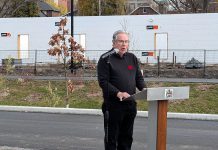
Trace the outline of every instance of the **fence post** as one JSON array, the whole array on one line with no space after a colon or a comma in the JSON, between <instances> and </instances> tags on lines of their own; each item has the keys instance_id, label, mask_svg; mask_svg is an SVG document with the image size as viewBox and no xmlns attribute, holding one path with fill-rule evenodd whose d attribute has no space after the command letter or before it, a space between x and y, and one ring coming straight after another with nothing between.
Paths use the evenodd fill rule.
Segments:
<instances>
[{"instance_id":1,"label":"fence post","mask_svg":"<svg viewBox=\"0 0 218 150\"><path fill-rule=\"evenodd\" d=\"M160 58L161 57L157 56L157 64L158 70L157 75L159 78L160 72Z\"/></svg>"},{"instance_id":2,"label":"fence post","mask_svg":"<svg viewBox=\"0 0 218 150\"><path fill-rule=\"evenodd\" d=\"M38 74L37 73L37 67L36 69L37 61L37 50L35 50L35 56L34 69L34 75Z\"/></svg>"},{"instance_id":3,"label":"fence post","mask_svg":"<svg viewBox=\"0 0 218 150\"><path fill-rule=\"evenodd\" d=\"M173 51L173 59L172 62L174 68L175 66L174 55L175 55Z\"/></svg>"},{"instance_id":4,"label":"fence post","mask_svg":"<svg viewBox=\"0 0 218 150\"><path fill-rule=\"evenodd\" d=\"M206 50L204 50L204 63L203 76L205 79L206 75Z\"/></svg>"}]
</instances>

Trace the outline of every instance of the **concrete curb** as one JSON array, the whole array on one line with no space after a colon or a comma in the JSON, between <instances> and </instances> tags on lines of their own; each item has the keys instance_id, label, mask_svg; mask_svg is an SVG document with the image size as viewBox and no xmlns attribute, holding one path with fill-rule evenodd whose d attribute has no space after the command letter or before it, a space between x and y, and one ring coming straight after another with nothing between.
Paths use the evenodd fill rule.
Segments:
<instances>
[{"instance_id":1,"label":"concrete curb","mask_svg":"<svg viewBox=\"0 0 218 150\"><path fill-rule=\"evenodd\" d=\"M89 109L71 108L63 108L45 107L38 107L20 106L0 106L0 111L5 111L24 112L30 112L49 113L54 113L67 114L71 114L90 115L101 115L102 117L102 111L99 109ZM168 116L169 119L181 119L200 120L218 120L218 115L216 114L204 114L186 113L176 113L168 112L167 116ZM138 111L137 113L137 117L148 117L148 112L146 111Z\"/></svg>"},{"instance_id":2,"label":"concrete curb","mask_svg":"<svg viewBox=\"0 0 218 150\"><path fill-rule=\"evenodd\" d=\"M79 114L84 115L82 114L87 115L102 115L102 114L101 110L97 109L87 109L71 108L63 108L47 107L37 107L21 106L0 106L0 111L8 111L25 112L31 112L48 113L52 113L69 114Z\"/></svg>"}]
</instances>

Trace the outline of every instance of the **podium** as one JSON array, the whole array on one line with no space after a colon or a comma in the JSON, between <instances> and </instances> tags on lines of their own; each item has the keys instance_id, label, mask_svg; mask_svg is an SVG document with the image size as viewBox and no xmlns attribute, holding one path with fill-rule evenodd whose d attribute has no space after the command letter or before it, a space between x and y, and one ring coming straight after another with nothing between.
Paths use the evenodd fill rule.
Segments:
<instances>
[{"instance_id":1,"label":"podium","mask_svg":"<svg viewBox=\"0 0 218 150\"><path fill-rule=\"evenodd\" d=\"M190 88L187 86L183 87L166 87L148 88L136 94L132 95L135 99L139 99L146 98L148 102L148 150L166 150L166 146L167 128L167 119L168 101L171 100L181 100L188 99L189 97L189 92Z\"/></svg>"}]
</instances>

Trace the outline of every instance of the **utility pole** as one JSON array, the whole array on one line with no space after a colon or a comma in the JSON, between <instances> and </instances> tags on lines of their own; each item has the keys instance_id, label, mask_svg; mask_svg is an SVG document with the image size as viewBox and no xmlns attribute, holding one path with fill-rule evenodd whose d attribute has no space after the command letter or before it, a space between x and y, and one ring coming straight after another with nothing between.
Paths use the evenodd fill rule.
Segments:
<instances>
[{"instance_id":1,"label":"utility pole","mask_svg":"<svg viewBox=\"0 0 218 150\"><path fill-rule=\"evenodd\" d=\"M74 0L71 0L71 36L74 37ZM71 73L75 72L74 71L73 57L72 53L73 55L73 49L71 49L71 66L70 64Z\"/></svg>"},{"instance_id":2,"label":"utility pole","mask_svg":"<svg viewBox=\"0 0 218 150\"><path fill-rule=\"evenodd\" d=\"M73 27L74 23L74 0L71 0L71 35L73 38L74 30L74 25Z\"/></svg>"}]
</instances>

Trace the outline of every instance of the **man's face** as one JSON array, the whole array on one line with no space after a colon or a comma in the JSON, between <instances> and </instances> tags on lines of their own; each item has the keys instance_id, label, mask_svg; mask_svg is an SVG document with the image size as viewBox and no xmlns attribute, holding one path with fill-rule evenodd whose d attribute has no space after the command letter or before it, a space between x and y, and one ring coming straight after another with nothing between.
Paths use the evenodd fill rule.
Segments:
<instances>
[{"instance_id":1,"label":"man's face","mask_svg":"<svg viewBox=\"0 0 218 150\"><path fill-rule=\"evenodd\" d=\"M114 41L113 46L113 47L118 49L119 50L119 54L122 55L126 52L127 52L127 50L129 46L129 42L128 35L124 33L121 33L117 35L117 39Z\"/></svg>"}]
</instances>

